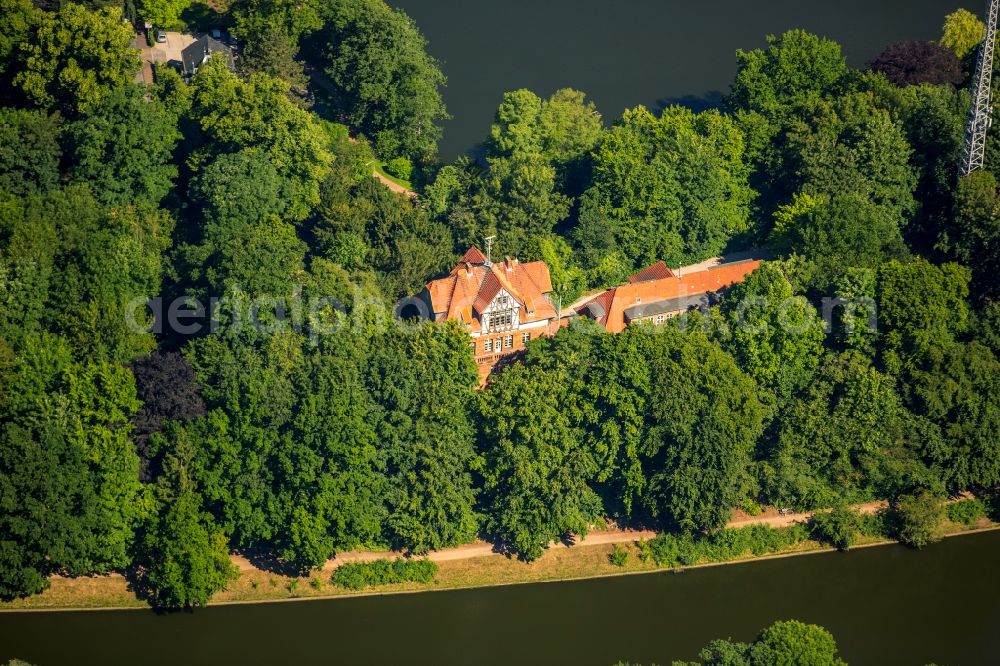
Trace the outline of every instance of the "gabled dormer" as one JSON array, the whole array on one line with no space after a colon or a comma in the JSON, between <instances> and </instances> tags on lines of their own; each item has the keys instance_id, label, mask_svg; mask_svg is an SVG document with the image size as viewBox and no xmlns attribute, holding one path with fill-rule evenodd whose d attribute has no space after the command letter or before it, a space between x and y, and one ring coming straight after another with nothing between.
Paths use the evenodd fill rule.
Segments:
<instances>
[{"instance_id":1,"label":"gabled dormer","mask_svg":"<svg viewBox=\"0 0 1000 666\"><path fill-rule=\"evenodd\" d=\"M480 314L482 330L488 332L512 330L517 329L520 324L520 313L521 305L517 299L502 286L493 298Z\"/></svg>"}]
</instances>

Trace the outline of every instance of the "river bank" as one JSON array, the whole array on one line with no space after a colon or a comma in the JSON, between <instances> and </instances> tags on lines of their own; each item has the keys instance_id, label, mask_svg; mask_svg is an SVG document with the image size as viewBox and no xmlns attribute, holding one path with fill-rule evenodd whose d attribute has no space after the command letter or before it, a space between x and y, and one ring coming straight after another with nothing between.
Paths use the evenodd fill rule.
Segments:
<instances>
[{"instance_id":1,"label":"river bank","mask_svg":"<svg viewBox=\"0 0 1000 666\"><path fill-rule=\"evenodd\" d=\"M688 570L830 552L835 549L816 541L804 541L772 554L756 556L748 552L739 557L678 567L665 567L640 559L639 541L648 538L648 533L630 533L631 541L623 542L608 538L585 541L571 547L552 547L534 562L526 562L493 553L469 557L438 560L439 571L433 583L403 583L360 591L343 590L329 582L329 568L315 572L306 577L290 577L252 567L241 568L239 577L225 590L216 594L209 605L216 606L373 596L580 580L669 571L681 573ZM49 589L39 595L16 601L0 603L0 612L43 611L148 609L148 605L134 594L127 579L120 575L68 578L54 575ZM953 537L1000 529L1000 524L984 518L972 525L945 522L944 536ZM862 537L854 549L894 544L892 540ZM623 549L629 554L624 566L613 565L608 557L615 548Z\"/></svg>"}]
</instances>

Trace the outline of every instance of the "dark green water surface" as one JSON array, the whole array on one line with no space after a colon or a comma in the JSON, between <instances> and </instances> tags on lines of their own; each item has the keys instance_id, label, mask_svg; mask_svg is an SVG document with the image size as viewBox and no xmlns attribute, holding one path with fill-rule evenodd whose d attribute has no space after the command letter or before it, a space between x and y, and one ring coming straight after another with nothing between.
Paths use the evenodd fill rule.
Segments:
<instances>
[{"instance_id":1,"label":"dark green water surface","mask_svg":"<svg viewBox=\"0 0 1000 666\"><path fill-rule=\"evenodd\" d=\"M824 625L836 635L843 657L851 664L1000 665L1000 531L950 539L918 552L897 545L693 570L573 582L363 598L207 608L191 613L160 615L145 611L0 614L0 662L14 655L40 666L59 664L504 664L609 665L620 659L666 666L674 659L693 659L702 645L719 636L748 641L764 626L778 619L795 618Z\"/></svg>"},{"instance_id":2,"label":"dark green water surface","mask_svg":"<svg viewBox=\"0 0 1000 666\"><path fill-rule=\"evenodd\" d=\"M801 27L839 41L852 65L862 67L890 43L910 39L938 39L944 16L962 5L981 15L987 4L981 0L698 0L388 0L405 11L418 23L450 81L444 97L453 120L446 122L441 155L447 161L479 144L486 136L503 92L525 87L545 96L564 86L583 90L595 100L606 121L614 121L625 108L641 104L654 108L679 101L700 109L727 91L735 71L735 50L762 47L766 35Z\"/></svg>"}]
</instances>

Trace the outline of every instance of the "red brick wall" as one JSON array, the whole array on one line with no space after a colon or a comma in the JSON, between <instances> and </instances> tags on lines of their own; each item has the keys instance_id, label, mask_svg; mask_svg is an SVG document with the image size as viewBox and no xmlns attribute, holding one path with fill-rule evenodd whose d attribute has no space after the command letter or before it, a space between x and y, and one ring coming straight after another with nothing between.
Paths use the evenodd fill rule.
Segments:
<instances>
[{"instance_id":1,"label":"red brick wall","mask_svg":"<svg viewBox=\"0 0 1000 666\"><path fill-rule=\"evenodd\" d=\"M515 353L526 349L522 338L526 334L530 335L530 339L533 340L543 335L545 328L537 328L526 331L515 331L495 333L474 339L475 345L475 356L478 364L491 366L495 364L496 357ZM507 347L504 343L507 336L512 336L512 346ZM486 340L491 340L494 344L490 351L486 350ZM503 346L498 353L496 346L498 339Z\"/></svg>"}]
</instances>

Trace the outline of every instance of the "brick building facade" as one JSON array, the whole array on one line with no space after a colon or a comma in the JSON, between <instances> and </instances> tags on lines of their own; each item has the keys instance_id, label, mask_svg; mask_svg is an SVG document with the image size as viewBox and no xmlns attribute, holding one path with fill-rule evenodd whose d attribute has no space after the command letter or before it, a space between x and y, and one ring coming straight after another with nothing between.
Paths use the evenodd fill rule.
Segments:
<instances>
[{"instance_id":1,"label":"brick building facade","mask_svg":"<svg viewBox=\"0 0 1000 666\"><path fill-rule=\"evenodd\" d=\"M492 262L476 247L469 249L448 276L427 283L421 295L434 321L456 320L462 323L472 338L471 346L483 380L501 362L524 350L527 342L541 336L553 334L558 327L558 314L550 298L552 287L547 265L543 262L522 263L508 257L502 262Z\"/></svg>"}]
</instances>

